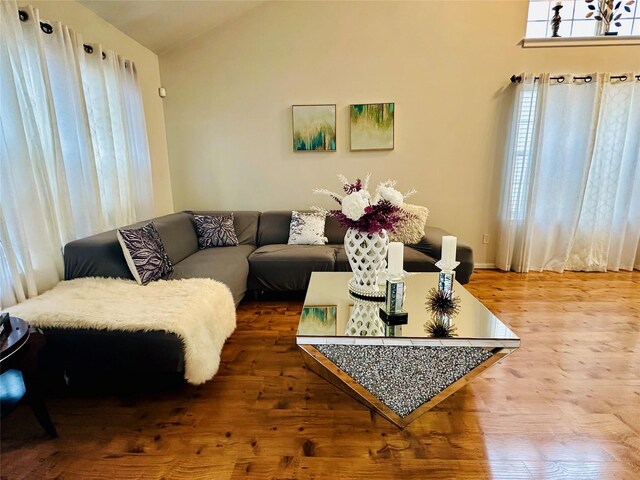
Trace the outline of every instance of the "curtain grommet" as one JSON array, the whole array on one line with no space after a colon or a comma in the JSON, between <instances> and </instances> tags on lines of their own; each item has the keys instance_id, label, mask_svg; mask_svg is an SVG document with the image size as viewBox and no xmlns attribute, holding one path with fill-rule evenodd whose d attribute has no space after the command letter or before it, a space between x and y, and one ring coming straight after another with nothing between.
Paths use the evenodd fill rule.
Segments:
<instances>
[{"instance_id":1,"label":"curtain grommet","mask_svg":"<svg viewBox=\"0 0 640 480\"><path fill-rule=\"evenodd\" d=\"M52 34L53 32L53 27L49 24L44 22L40 22L40 27L43 32L47 34Z\"/></svg>"}]
</instances>

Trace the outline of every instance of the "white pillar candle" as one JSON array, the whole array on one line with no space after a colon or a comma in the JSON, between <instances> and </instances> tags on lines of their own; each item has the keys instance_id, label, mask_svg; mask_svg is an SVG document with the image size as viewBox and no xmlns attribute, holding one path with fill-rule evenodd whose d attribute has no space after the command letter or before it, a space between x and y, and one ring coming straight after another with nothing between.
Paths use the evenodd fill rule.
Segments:
<instances>
[{"instance_id":1,"label":"white pillar candle","mask_svg":"<svg viewBox=\"0 0 640 480\"><path fill-rule=\"evenodd\" d=\"M391 274L401 274L403 270L403 253L404 247L403 243L399 242L390 242L388 248L388 272Z\"/></svg>"},{"instance_id":2,"label":"white pillar candle","mask_svg":"<svg viewBox=\"0 0 640 480\"><path fill-rule=\"evenodd\" d=\"M442 246L441 259L445 265L449 265L453 264L456 260L456 256L457 238L454 236L442 236Z\"/></svg>"}]
</instances>

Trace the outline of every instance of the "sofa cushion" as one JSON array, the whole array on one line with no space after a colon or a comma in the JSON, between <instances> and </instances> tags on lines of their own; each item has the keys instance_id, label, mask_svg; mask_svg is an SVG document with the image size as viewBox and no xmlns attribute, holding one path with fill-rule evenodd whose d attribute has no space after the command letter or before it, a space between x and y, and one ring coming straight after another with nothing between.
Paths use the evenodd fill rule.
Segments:
<instances>
[{"instance_id":1,"label":"sofa cushion","mask_svg":"<svg viewBox=\"0 0 640 480\"><path fill-rule=\"evenodd\" d=\"M249 245L234 246L199 250L181 262L174 265L174 271L165 278L168 279L199 278L209 278L220 281L228 286L233 296L236 307L246 292L247 279L249 271L248 257L255 250L255 246Z\"/></svg>"},{"instance_id":2,"label":"sofa cushion","mask_svg":"<svg viewBox=\"0 0 640 480\"><path fill-rule=\"evenodd\" d=\"M261 215L259 211L186 211L182 212L189 215L192 222L194 222L193 215L226 215L232 213L234 218L234 228L238 241L239 245L256 245L259 220Z\"/></svg>"},{"instance_id":3,"label":"sofa cushion","mask_svg":"<svg viewBox=\"0 0 640 480\"><path fill-rule=\"evenodd\" d=\"M291 211L270 211L261 213L258 230L257 241L258 246L277 244L287 244L291 219Z\"/></svg>"},{"instance_id":4,"label":"sofa cushion","mask_svg":"<svg viewBox=\"0 0 640 480\"><path fill-rule=\"evenodd\" d=\"M410 216L399 222L396 226L395 232L389 232L389 242L400 242L404 244L414 244L420 241L424 234L425 228L429 213L429 211L426 207L415 205L405 203L402 207Z\"/></svg>"},{"instance_id":5,"label":"sofa cushion","mask_svg":"<svg viewBox=\"0 0 640 480\"><path fill-rule=\"evenodd\" d=\"M329 244L344 244L344 237L346 232L346 228L342 226L336 218L332 216L328 215L326 218L325 227L325 235L327 238Z\"/></svg>"},{"instance_id":6,"label":"sofa cushion","mask_svg":"<svg viewBox=\"0 0 640 480\"><path fill-rule=\"evenodd\" d=\"M195 214L194 217L198 238L199 249L218 247L237 246L239 242L234 230L234 218L233 213L219 215L205 215Z\"/></svg>"},{"instance_id":7,"label":"sofa cushion","mask_svg":"<svg viewBox=\"0 0 640 480\"><path fill-rule=\"evenodd\" d=\"M298 291L307 289L312 271L333 271L335 263L335 247L323 245L297 245L273 244L259 247L249 257L250 270L249 289L266 290L281 290Z\"/></svg>"},{"instance_id":8,"label":"sofa cushion","mask_svg":"<svg viewBox=\"0 0 640 480\"><path fill-rule=\"evenodd\" d=\"M404 260L403 267L405 271L412 272L436 272L440 270L435 265L436 260L429 256L411 247L405 246L404 251ZM343 246L339 245L336 245L336 271L351 271L351 269Z\"/></svg>"},{"instance_id":9,"label":"sofa cushion","mask_svg":"<svg viewBox=\"0 0 640 480\"><path fill-rule=\"evenodd\" d=\"M176 264L198 250L197 235L190 216L182 212L178 212L153 219L154 224L159 232L168 256L172 263Z\"/></svg>"},{"instance_id":10,"label":"sofa cushion","mask_svg":"<svg viewBox=\"0 0 640 480\"><path fill-rule=\"evenodd\" d=\"M328 241L324 234L326 217L323 213L309 212L304 212L292 211L291 216L290 228L288 242L289 245L323 245Z\"/></svg>"},{"instance_id":11,"label":"sofa cushion","mask_svg":"<svg viewBox=\"0 0 640 480\"><path fill-rule=\"evenodd\" d=\"M152 221L139 228L121 229L117 230L117 237L122 249L125 259L134 278L138 284L147 285L149 282L157 280L171 272L173 267L164 248L163 243L158 232L155 227Z\"/></svg>"}]
</instances>

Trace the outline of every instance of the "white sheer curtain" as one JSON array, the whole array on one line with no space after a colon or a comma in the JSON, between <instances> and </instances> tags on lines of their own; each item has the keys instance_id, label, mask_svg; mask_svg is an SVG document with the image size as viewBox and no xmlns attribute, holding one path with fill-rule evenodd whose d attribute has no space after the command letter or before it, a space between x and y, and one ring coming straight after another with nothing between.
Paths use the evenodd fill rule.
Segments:
<instances>
[{"instance_id":1,"label":"white sheer curtain","mask_svg":"<svg viewBox=\"0 0 640 480\"><path fill-rule=\"evenodd\" d=\"M561 272L566 270L599 271L640 268L640 82L634 73L613 75L600 73L580 76L569 75L527 74L517 88L512 128L509 142L500 216L500 241L496 262L498 268L523 272L531 270L549 270Z\"/></svg>"},{"instance_id":2,"label":"white sheer curtain","mask_svg":"<svg viewBox=\"0 0 640 480\"><path fill-rule=\"evenodd\" d=\"M81 36L59 23L41 21L36 9L23 8L29 17L21 22L15 1L1 1L0 6L0 190L0 309L40 293L56 284L63 277L62 246L71 240L151 216L153 204L149 155L140 93L134 64L110 52L105 52L97 45L86 47L94 53L86 53Z\"/></svg>"}]
</instances>

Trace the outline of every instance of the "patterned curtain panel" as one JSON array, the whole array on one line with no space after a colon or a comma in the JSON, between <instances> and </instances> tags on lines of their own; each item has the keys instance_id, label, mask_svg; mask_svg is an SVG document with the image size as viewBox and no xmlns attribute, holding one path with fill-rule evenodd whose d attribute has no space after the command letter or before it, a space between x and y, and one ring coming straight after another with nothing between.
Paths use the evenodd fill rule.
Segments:
<instances>
[{"instance_id":1,"label":"patterned curtain panel","mask_svg":"<svg viewBox=\"0 0 640 480\"><path fill-rule=\"evenodd\" d=\"M567 270L587 271L630 270L640 267L640 83L638 73L609 74L598 73L587 75L523 75L523 81L518 85L504 179L500 219L501 233L497 259L498 268L522 272L549 270L561 272Z\"/></svg>"},{"instance_id":2,"label":"patterned curtain panel","mask_svg":"<svg viewBox=\"0 0 640 480\"><path fill-rule=\"evenodd\" d=\"M54 286L63 276L62 247L71 240L127 224L151 215L153 205L150 162L141 96L134 64L111 51L103 51L100 45L85 44L81 36L59 23L41 19L37 10L26 6L19 17L17 4L12 0L0 3L0 145L0 308L8 307Z\"/></svg>"}]
</instances>

